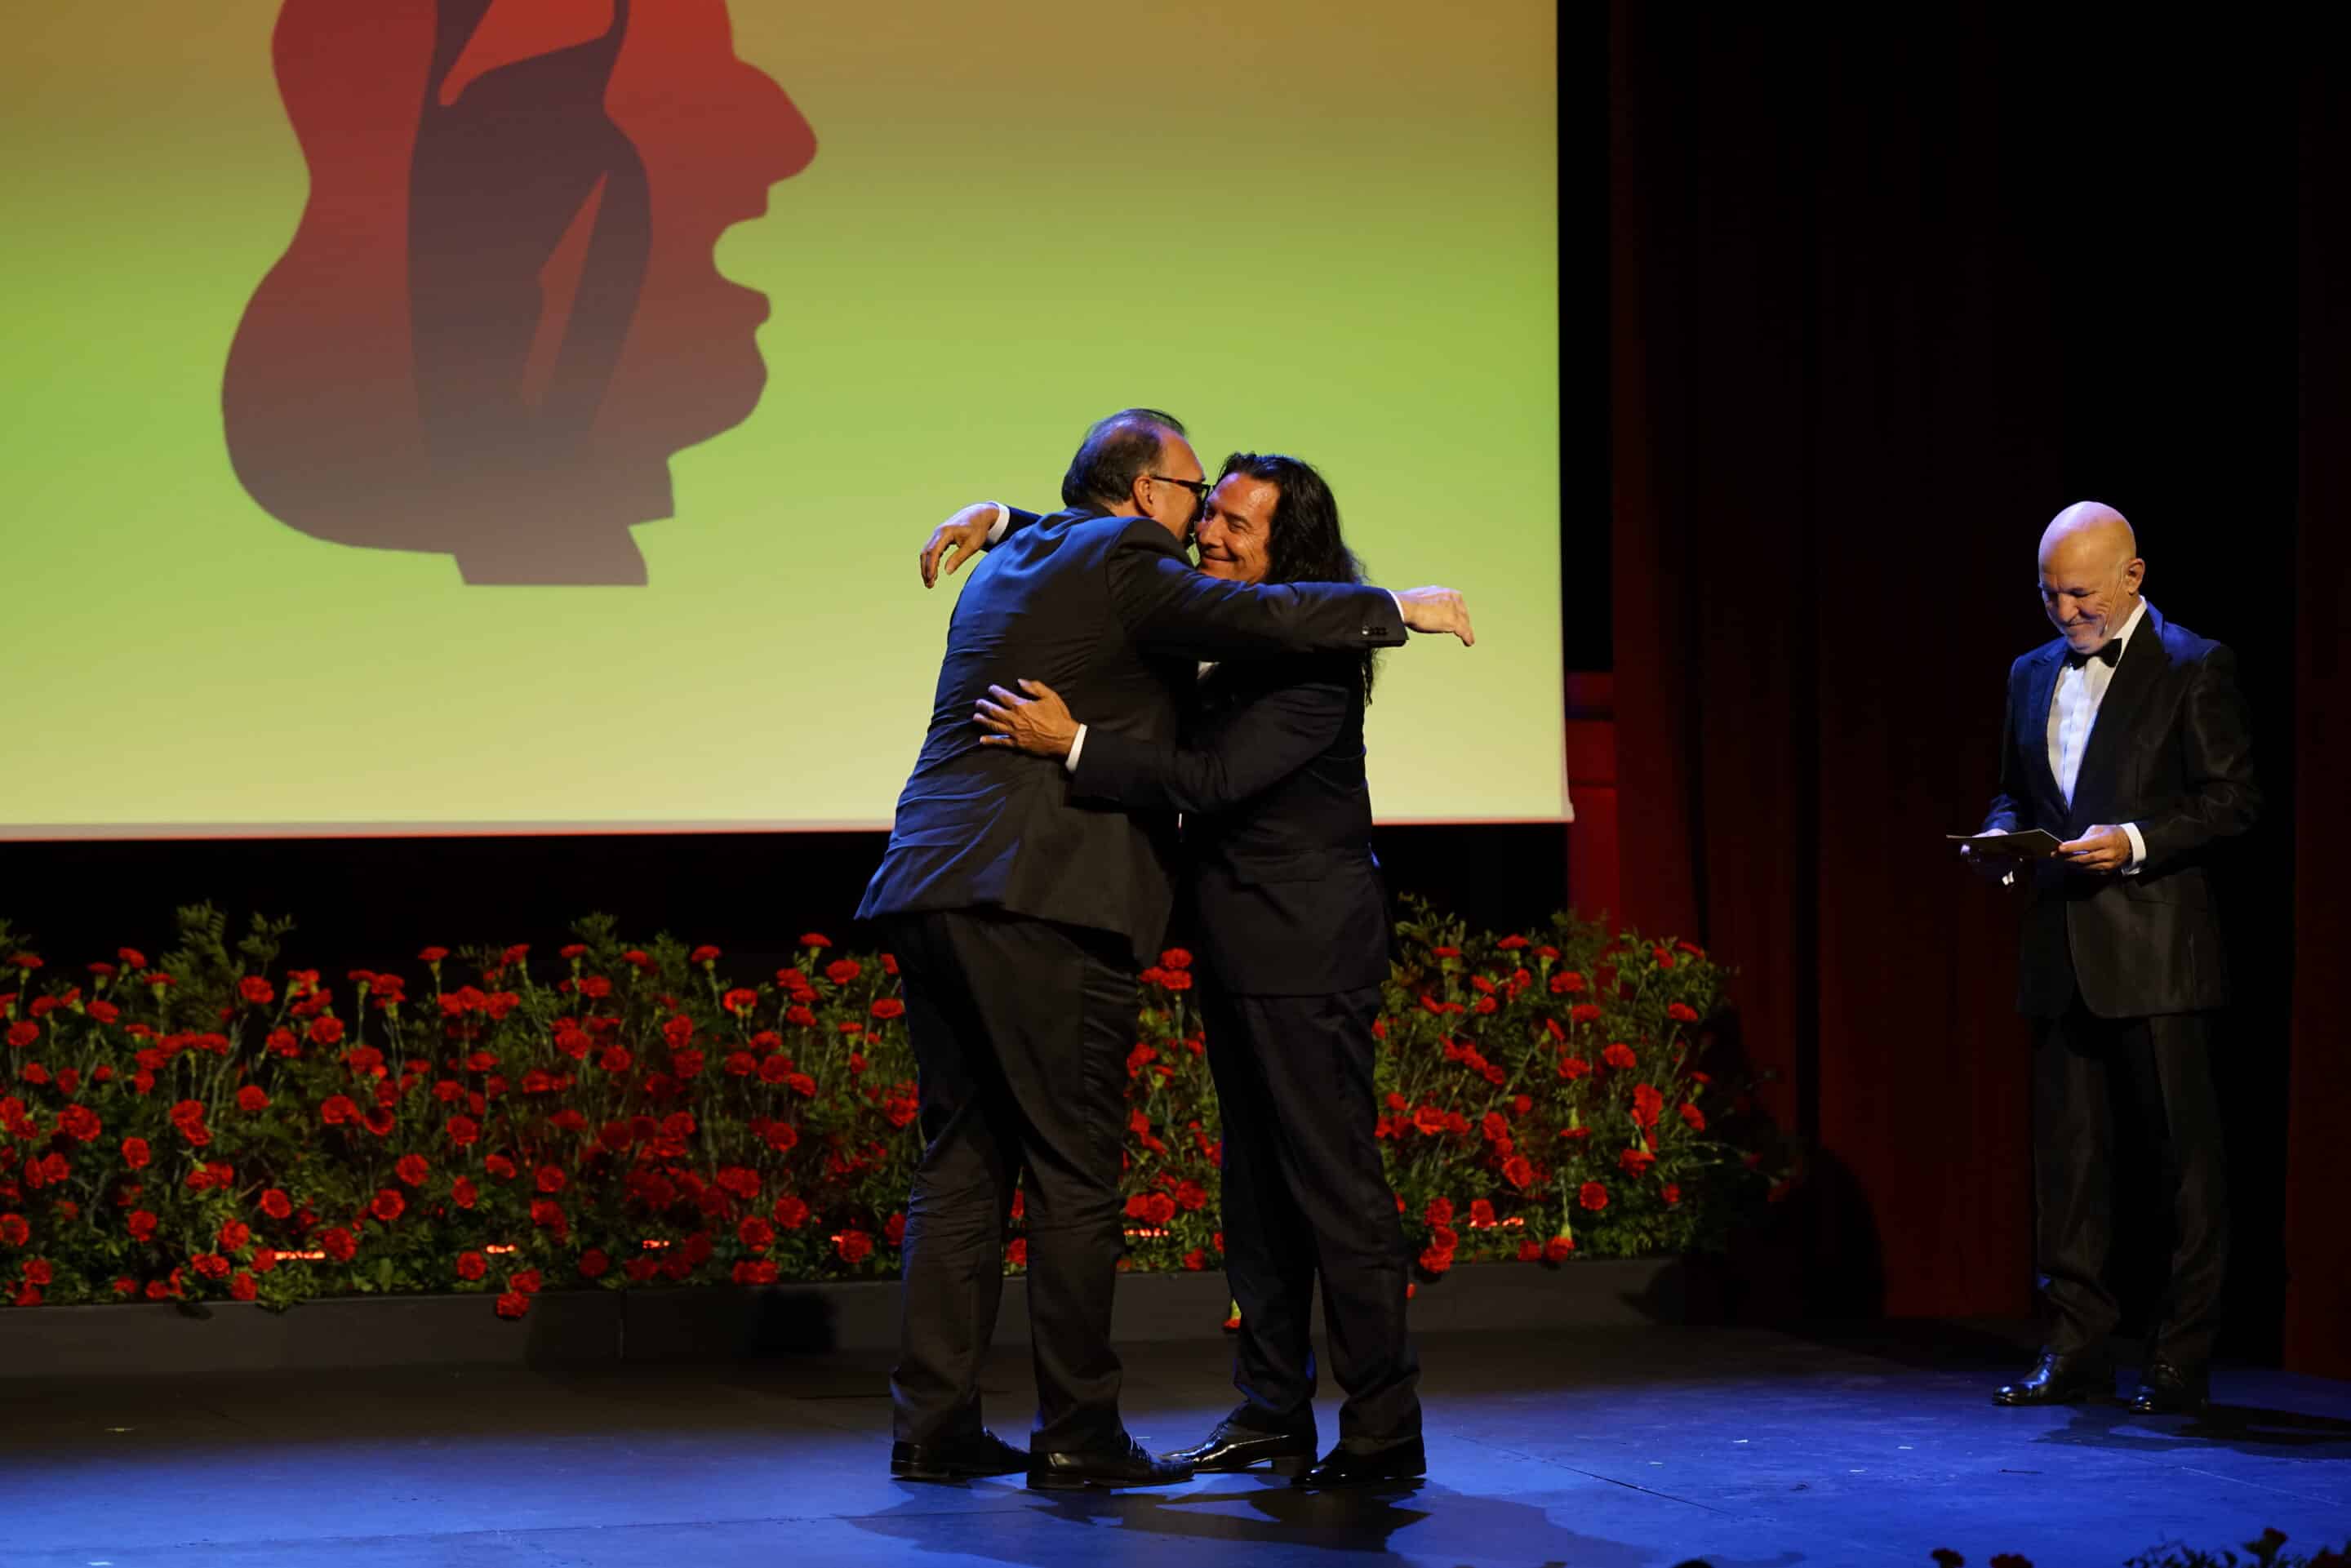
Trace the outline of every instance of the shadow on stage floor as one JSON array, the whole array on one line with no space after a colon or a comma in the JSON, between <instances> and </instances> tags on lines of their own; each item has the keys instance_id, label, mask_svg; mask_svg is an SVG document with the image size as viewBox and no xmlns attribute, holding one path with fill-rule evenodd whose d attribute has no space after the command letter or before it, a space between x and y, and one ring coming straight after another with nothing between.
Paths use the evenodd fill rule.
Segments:
<instances>
[{"instance_id":1,"label":"shadow on stage floor","mask_svg":"<svg viewBox=\"0 0 2351 1568\"><path fill-rule=\"evenodd\" d=\"M887 1476L886 1357L867 1354L712 1365L611 1365L567 1371L489 1368L0 1384L0 1560L13 1568L450 1565L908 1565L1327 1564L1353 1555L1434 1568L1647 1568L1926 1563L1938 1547L1981 1563L2002 1552L2053 1564L2113 1564L2167 1540L2227 1548L2275 1525L2304 1550L2351 1532L2351 1386L2260 1371L2222 1371L2216 1410L2201 1421L2137 1417L2114 1402L2051 1410L2000 1410L1986 1396L2030 1354L2005 1326L1925 1325L1792 1333L1689 1327L1429 1337L1424 1347L1431 1477L1417 1489L1367 1495L1303 1493L1266 1476L1213 1476L1159 1491L1031 1494L1013 1479L924 1487ZM1128 1353L1127 1422L1148 1445L1165 1448L1196 1438L1232 1402L1219 1345L1137 1345ZM1008 1437L1025 1432L1033 1392L1022 1352L994 1356L985 1384L989 1421Z\"/></svg>"}]
</instances>

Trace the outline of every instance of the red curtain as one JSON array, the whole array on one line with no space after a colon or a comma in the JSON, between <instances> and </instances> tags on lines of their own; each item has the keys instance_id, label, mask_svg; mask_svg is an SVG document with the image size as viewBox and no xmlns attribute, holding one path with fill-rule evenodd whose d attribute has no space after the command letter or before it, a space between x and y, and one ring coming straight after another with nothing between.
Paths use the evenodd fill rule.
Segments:
<instances>
[{"instance_id":1,"label":"red curtain","mask_svg":"<svg viewBox=\"0 0 2351 1568\"><path fill-rule=\"evenodd\" d=\"M2294 722L2297 654L2273 595L2304 550L2304 593L2338 618L2344 559L2294 455L2324 409L2296 406L2294 54L2278 37L2124 44L1984 7L1828 16L1617 5L1611 16L1611 293L1616 755L1625 915L1698 937L1737 968L1738 1041L1753 1064L1782 1074L1768 1100L1814 1150L1811 1177L1777 1228L1796 1256L1778 1306L1825 1313L2019 1314L2031 1301L2028 1035L2011 1009L2018 905L1962 874L1941 841L1980 820L1992 779L2008 662L2050 635L2030 588L2038 530L2068 500L2106 498L2139 522L2154 600L2177 620L2238 646L2280 808L2239 882L2241 995L2223 1096L2240 1136L2239 1278L2254 1349L2273 1342L2282 1301L2284 1161L2273 1132L2286 1083L2295 780L2314 757ZM2304 607L2298 678L2314 683L2322 615ZM2305 999L2293 1069L2304 1091L2318 1025ZM2351 1112L2341 1078L2319 1086L2326 1116ZM2325 879L2305 876L2301 888L2306 940ZM2302 791L2305 838L2325 789L2315 779ZM2099 82L2099 114L2084 113L2081 81Z\"/></svg>"}]
</instances>

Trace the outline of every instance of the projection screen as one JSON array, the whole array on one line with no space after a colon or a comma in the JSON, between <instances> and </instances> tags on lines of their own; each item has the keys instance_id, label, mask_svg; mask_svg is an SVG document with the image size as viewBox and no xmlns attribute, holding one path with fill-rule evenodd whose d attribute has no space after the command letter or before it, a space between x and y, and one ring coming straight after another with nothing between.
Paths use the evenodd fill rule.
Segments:
<instances>
[{"instance_id":1,"label":"projection screen","mask_svg":"<svg viewBox=\"0 0 2351 1568\"><path fill-rule=\"evenodd\" d=\"M121 0L20 17L5 69L8 517L0 542L0 646L9 673L0 836L52 838L884 826L919 741L957 578L926 594L914 567L923 536L959 503L993 497L1045 509L1088 422L1129 403L1176 413L1211 472L1230 449L1292 452L1323 469L1374 581L1457 585L1473 604L1477 648L1423 639L1385 657L1367 743L1383 821L1562 820L1555 16L1540 0L1438 7L1392 0L1271 0L1187 5L785 4L782 0Z\"/></svg>"}]
</instances>

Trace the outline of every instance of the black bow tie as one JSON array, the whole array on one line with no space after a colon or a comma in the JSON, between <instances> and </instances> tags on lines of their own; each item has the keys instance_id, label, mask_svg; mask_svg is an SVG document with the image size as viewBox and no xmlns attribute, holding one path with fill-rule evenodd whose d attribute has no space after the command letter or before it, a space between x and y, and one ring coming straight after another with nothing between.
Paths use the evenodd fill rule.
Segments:
<instances>
[{"instance_id":1,"label":"black bow tie","mask_svg":"<svg viewBox=\"0 0 2351 1568\"><path fill-rule=\"evenodd\" d=\"M2078 670L2093 660L2103 662L2111 668L2116 666L2123 651L2123 641L2117 638L2111 639L2096 651L2085 653L2069 649L2065 660L2068 670Z\"/></svg>"}]
</instances>

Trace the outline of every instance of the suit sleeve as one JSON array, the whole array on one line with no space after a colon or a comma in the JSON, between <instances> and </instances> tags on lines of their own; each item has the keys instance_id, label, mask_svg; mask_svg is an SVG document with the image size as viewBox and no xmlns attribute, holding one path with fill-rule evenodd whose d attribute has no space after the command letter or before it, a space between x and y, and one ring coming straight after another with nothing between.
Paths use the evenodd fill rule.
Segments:
<instances>
[{"instance_id":1,"label":"suit sleeve","mask_svg":"<svg viewBox=\"0 0 2351 1568\"><path fill-rule=\"evenodd\" d=\"M1091 727L1071 787L1072 796L1109 800L1132 809L1161 809L1202 815L1225 810L1262 792L1327 750L1342 731L1351 709L1353 693L1334 682L1314 680L1281 686L1249 703L1206 744L1192 746L1142 741L1113 730Z\"/></svg>"},{"instance_id":2,"label":"suit sleeve","mask_svg":"<svg viewBox=\"0 0 2351 1568\"><path fill-rule=\"evenodd\" d=\"M1107 563L1113 612L1135 641L1163 651L1208 660L1325 651L1354 652L1402 644L1407 637L1395 597L1385 589L1339 583L1243 584L1205 576L1193 568L1161 526L1146 520L1134 524L1113 549Z\"/></svg>"},{"instance_id":3,"label":"suit sleeve","mask_svg":"<svg viewBox=\"0 0 2351 1568\"><path fill-rule=\"evenodd\" d=\"M1007 514L1002 533L990 542L990 547L1023 528L1030 527L1041 520L1043 515L1025 510L1006 503L998 503L1003 506Z\"/></svg>"},{"instance_id":4,"label":"suit sleeve","mask_svg":"<svg viewBox=\"0 0 2351 1568\"><path fill-rule=\"evenodd\" d=\"M2019 699L2020 689L2025 685L2022 662L2011 667L2001 738L1997 786L1980 833L2015 832L2028 823L2030 789L2022 775L2022 749L2018 729L2022 705Z\"/></svg>"},{"instance_id":5,"label":"suit sleeve","mask_svg":"<svg viewBox=\"0 0 2351 1568\"><path fill-rule=\"evenodd\" d=\"M2250 727L2245 703L2236 682L2234 655L2227 647L2215 644L2201 660L2185 697L2180 738L2188 790L2173 809L2138 820L2151 870L2225 838L2244 833L2259 819L2262 799L2252 768Z\"/></svg>"}]
</instances>

